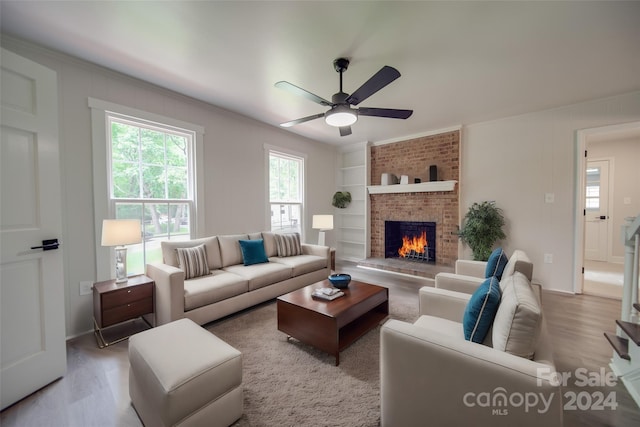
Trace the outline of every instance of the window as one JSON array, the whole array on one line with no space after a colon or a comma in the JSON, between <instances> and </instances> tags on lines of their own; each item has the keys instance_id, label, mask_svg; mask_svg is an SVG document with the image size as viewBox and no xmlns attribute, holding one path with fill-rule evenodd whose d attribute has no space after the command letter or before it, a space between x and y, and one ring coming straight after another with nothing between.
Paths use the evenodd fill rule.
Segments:
<instances>
[{"instance_id":1,"label":"window","mask_svg":"<svg viewBox=\"0 0 640 427\"><path fill-rule=\"evenodd\" d=\"M297 232L302 234L303 227L301 223L304 197L303 192L304 159L301 157L276 151L269 150L269 194L271 231L284 232Z\"/></svg>"},{"instance_id":2,"label":"window","mask_svg":"<svg viewBox=\"0 0 640 427\"><path fill-rule=\"evenodd\" d=\"M585 206L587 210L599 210L600 206L600 176L601 172L599 167L591 167L586 170L586 196L585 200L586 204Z\"/></svg>"},{"instance_id":3,"label":"window","mask_svg":"<svg viewBox=\"0 0 640 427\"><path fill-rule=\"evenodd\" d=\"M143 238L142 244L128 246L128 274L137 274L144 273L146 263L162 261L160 240L188 240L191 236L192 213L194 209L192 161L194 133L130 117L107 113L109 181L109 206L114 218L121 219L138 219L142 222Z\"/></svg>"},{"instance_id":4,"label":"window","mask_svg":"<svg viewBox=\"0 0 640 427\"><path fill-rule=\"evenodd\" d=\"M204 215L203 210L204 188L201 184L204 180L203 153L204 127L173 118L89 97L88 104L91 109L93 171L93 205L96 235L96 277L102 280L112 277L114 269L112 248L102 247L99 239L103 218L139 219L143 225L144 239L140 245L128 245L128 275L144 273L146 263L162 260L160 244L162 240L185 240L199 235L204 229Z\"/></svg>"}]
</instances>

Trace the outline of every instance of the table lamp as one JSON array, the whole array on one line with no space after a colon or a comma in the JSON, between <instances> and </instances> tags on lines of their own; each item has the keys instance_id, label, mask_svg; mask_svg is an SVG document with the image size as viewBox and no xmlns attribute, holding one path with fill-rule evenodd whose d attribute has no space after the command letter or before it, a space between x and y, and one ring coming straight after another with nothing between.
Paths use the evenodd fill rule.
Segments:
<instances>
[{"instance_id":1,"label":"table lamp","mask_svg":"<svg viewBox=\"0 0 640 427\"><path fill-rule=\"evenodd\" d=\"M320 230L318 240L318 245L325 246L325 231L333 229L333 215L313 215L312 220L312 228Z\"/></svg>"},{"instance_id":2,"label":"table lamp","mask_svg":"<svg viewBox=\"0 0 640 427\"><path fill-rule=\"evenodd\" d=\"M103 219L102 236L102 246L115 246L116 283L123 283L127 282L127 268L126 264L127 258L127 249L124 245L140 243L142 240L141 225L139 220L135 219Z\"/></svg>"}]
</instances>

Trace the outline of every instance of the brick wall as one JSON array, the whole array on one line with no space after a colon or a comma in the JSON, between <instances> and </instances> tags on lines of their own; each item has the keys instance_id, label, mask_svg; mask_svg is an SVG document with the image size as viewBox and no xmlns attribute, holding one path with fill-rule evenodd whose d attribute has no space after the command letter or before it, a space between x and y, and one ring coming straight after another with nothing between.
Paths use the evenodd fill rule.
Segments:
<instances>
[{"instance_id":1,"label":"brick wall","mask_svg":"<svg viewBox=\"0 0 640 427\"><path fill-rule=\"evenodd\" d=\"M375 258L384 258L384 220L411 221L435 221L437 239L436 246L437 258L436 263L440 265L453 266L458 255L458 239L457 235L459 211L459 192L457 184L454 191L447 192L376 194L370 195L371 215L371 256ZM371 185L381 185L381 173L393 173L398 176L403 175L420 178L423 182L429 180L429 166L435 164L438 169L438 180L459 180L459 131L451 132L378 146L371 147Z\"/></svg>"}]
</instances>

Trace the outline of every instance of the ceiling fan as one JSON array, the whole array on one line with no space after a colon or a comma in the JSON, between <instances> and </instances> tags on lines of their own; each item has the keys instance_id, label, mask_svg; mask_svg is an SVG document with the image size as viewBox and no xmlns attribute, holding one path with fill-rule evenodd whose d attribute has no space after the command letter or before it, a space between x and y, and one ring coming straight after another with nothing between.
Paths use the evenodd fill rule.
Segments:
<instances>
[{"instance_id":1,"label":"ceiling fan","mask_svg":"<svg viewBox=\"0 0 640 427\"><path fill-rule=\"evenodd\" d=\"M370 116L400 119L406 119L412 115L413 110L377 108L352 108L368 98L401 76L395 68L388 66L383 67L351 95L343 92L342 83L342 73L348 69L349 60L345 58L339 58L333 61L335 70L340 73L340 91L332 96L331 102L286 81L278 81L275 86L324 106L331 107L328 111L279 124L283 127L289 127L319 118L324 117L327 124L339 128L341 137L352 134L351 125L356 122L359 116Z\"/></svg>"}]
</instances>

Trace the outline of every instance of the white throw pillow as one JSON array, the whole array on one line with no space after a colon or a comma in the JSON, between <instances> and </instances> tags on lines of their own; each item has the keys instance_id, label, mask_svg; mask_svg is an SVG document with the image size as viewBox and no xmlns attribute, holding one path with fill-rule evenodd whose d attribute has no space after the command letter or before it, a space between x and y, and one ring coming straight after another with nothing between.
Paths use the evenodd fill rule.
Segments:
<instances>
[{"instance_id":1,"label":"white throw pillow","mask_svg":"<svg viewBox=\"0 0 640 427\"><path fill-rule=\"evenodd\" d=\"M514 274L503 279L504 285L502 296L494 321L492 334L493 348L515 355L531 359L534 355L540 334L542 323L542 309L533 289L525 276L521 273L515 272Z\"/></svg>"}]
</instances>

